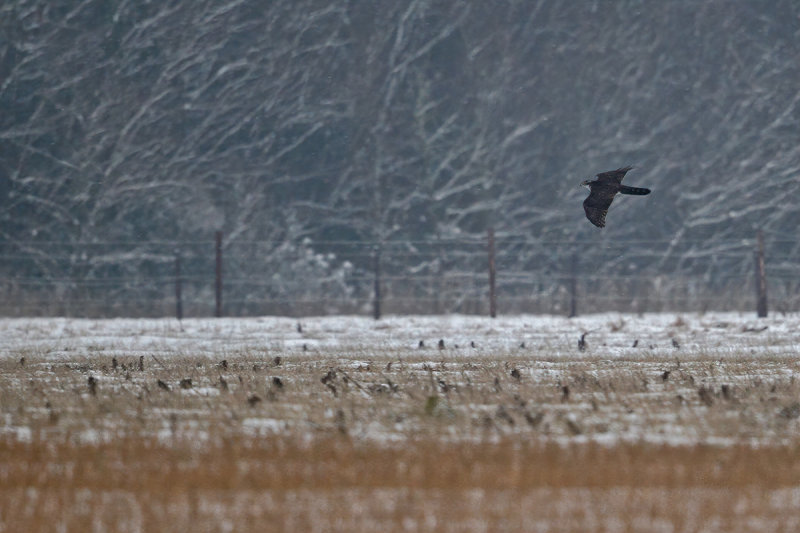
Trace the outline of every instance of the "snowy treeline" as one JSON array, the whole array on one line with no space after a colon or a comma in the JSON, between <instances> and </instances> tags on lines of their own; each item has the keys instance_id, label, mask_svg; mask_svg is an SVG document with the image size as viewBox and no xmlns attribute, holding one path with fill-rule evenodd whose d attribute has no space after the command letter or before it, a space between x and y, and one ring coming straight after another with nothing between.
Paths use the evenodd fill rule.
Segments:
<instances>
[{"instance_id":1,"label":"snowy treeline","mask_svg":"<svg viewBox=\"0 0 800 533\"><path fill-rule=\"evenodd\" d=\"M347 277L365 278L373 266L370 252L343 258L336 242L409 243L394 273L435 275L442 270L442 256L415 254L414 242L446 243L451 239L483 239L490 225L509 243L506 270L533 273L558 271L578 249L584 270L619 269L647 276L744 274L752 268L752 255L741 252L762 228L779 268L800 260L798 193L800 189L800 4L792 0L705 0L676 2L400 0L333 2L326 0L231 1L9 0L0 4L0 274L7 279L77 279L130 276L157 265L172 265L174 245L153 247L152 243L212 242L215 230L224 232L228 274L242 279L270 271L271 290L291 299L281 280L302 275L302 290L313 292L334 280L340 297L354 294ZM583 217L581 179L624 165L635 166L625 182L654 189L650 196L615 201L605 230L594 229ZM87 248L84 243L126 242L128 246ZM486 265L478 260L451 268L473 270ZM249 255L235 255L247 242L258 248ZM83 244L61 250L41 243ZM188 254L186 272L198 271Z\"/></svg>"}]
</instances>

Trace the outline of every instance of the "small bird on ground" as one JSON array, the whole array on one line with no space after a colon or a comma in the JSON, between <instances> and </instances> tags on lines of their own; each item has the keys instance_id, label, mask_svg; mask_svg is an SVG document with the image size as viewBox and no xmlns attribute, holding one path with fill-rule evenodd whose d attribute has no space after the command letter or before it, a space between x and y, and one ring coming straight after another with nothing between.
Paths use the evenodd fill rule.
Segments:
<instances>
[{"instance_id":1,"label":"small bird on ground","mask_svg":"<svg viewBox=\"0 0 800 533\"><path fill-rule=\"evenodd\" d=\"M605 226L605 219L609 208L617 193L631 195L645 195L650 194L650 190L646 188L633 187L622 185L622 181L626 173L634 167L629 166L598 174L595 180L585 180L580 184L590 189L590 195L584 200L583 205L587 219L596 226L601 228Z\"/></svg>"},{"instance_id":2,"label":"small bird on ground","mask_svg":"<svg viewBox=\"0 0 800 533\"><path fill-rule=\"evenodd\" d=\"M586 333L583 333L578 341L578 347L579 351L584 351L587 347L587 343L585 339L585 338L588 333L589 332L584 332Z\"/></svg>"}]
</instances>

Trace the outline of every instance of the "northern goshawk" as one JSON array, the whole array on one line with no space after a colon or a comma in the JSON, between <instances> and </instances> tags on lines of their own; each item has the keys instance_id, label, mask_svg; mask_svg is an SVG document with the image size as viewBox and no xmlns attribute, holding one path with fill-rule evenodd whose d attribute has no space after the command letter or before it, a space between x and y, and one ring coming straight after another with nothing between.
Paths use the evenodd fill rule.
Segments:
<instances>
[{"instance_id":1,"label":"northern goshawk","mask_svg":"<svg viewBox=\"0 0 800 533\"><path fill-rule=\"evenodd\" d=\"M598 174L595 180L585 180L580 185L585 186L591 191L588 197L584 200L583 205L587 219L596 226L601 228L605 226L605 217L612 202L617 193L631 195L646 195L650 193L650 189L622 185L622 181L626 173L634 167L630 166Z\"/></svg>"}]
</instances>

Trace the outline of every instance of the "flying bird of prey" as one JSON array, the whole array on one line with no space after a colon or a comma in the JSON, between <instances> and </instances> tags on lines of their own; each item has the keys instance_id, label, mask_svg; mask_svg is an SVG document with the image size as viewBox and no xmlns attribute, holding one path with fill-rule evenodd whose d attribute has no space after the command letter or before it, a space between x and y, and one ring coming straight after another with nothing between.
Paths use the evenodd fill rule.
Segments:
<instances>
[{"instance_id":1,"label":"flying bird of prey","mask_svg":"<svg viewBox=\"0 0 800 533\"><path fill-rule=\"evenodd\" d=\"M590 194L583 203L586 216L589 221L596 226L601 228L605 226L605 218L609 208L616 194L641 195L646 195L650 193L650 189L622 185L621 183L625 175L632 167L628 166L623 168L598 174L594 181L586 180L580 184L590 189Z\"/></svg>"}]
</instances>

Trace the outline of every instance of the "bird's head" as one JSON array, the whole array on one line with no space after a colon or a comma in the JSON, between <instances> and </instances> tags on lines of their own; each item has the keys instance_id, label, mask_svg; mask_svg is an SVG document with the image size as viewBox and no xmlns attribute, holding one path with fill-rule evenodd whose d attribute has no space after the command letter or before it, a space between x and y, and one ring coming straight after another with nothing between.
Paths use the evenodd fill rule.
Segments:
<instances>
[{"instance_id":1,"label":"bird's head","mask_svg":"<svg viewBox=\"0 0 800 533\"><path fill-rule=\"evenodd\" d=\"M591 190L591 187L592 181L587 179L582 182L581 182L580 186L586 187L587 188Z\"/></svg>"}]
</instances>

